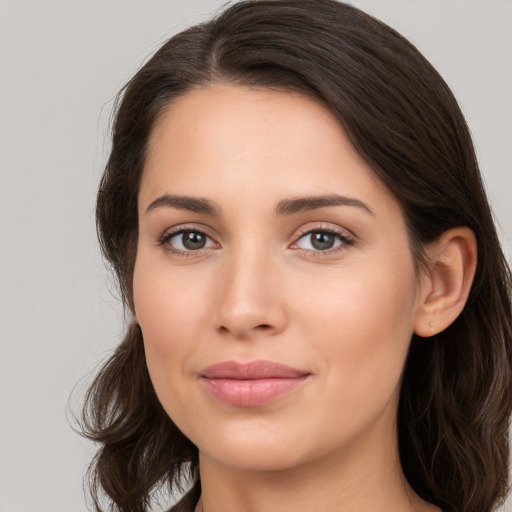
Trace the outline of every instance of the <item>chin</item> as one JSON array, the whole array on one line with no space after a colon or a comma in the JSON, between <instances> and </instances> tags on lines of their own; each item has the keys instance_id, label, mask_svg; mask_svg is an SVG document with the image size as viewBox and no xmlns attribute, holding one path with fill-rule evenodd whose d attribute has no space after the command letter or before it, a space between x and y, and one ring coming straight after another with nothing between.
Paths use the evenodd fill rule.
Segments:
<instances>
[{"instance_id":1,"label":"chin","mask_svg":"<svg viewBox=\"0 0 512 512\"><path fill-rule=\"evenodd\" d=\"M254 443L243 443L245 444L232 443L223 450L218 447L210 452L200 450L202 455L216 461L216 463L235 468L239 471L256 471L261 472L284 471L296 467L302 463L301 458L297 452L291 448L280 446L276 449L267 442L266 444Z\"/></svg>"},{"instance_id":2,"label":"chin","mask_svg":"<svg viewBox=\"0 0 512 512\"><path fill-rule=\"evenodd\" d=\"M305 455L304 451L305 443L300 441L305 436L300 436L297 431L293 432L293 427L289 426L281 432L275 428L265 428L261 425L252 427L235 422L239 425L234 424L224 429L215 428L210 431L207 438L202 435L197 439L192 439L202 455L223 465L234 467L240 470L251 471L276 471L288 469L298 465L303 461Z\"/></svg>"}]
</instances>

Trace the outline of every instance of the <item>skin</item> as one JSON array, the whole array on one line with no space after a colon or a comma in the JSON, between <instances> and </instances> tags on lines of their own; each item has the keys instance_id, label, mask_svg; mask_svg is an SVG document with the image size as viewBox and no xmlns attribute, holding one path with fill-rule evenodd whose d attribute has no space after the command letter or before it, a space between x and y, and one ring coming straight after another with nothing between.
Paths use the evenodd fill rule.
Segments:
<instances>
[{"instance_id":1,"label":"skin","mask_svg":"<svg viewBox=\"0 0 512 512\"><path fill-rule=\"evenodd\" d=\"M143 331L148 368L157 394L166 412L200 450L200 467L203 495L197 509L207 512L387 511L440 510L420 499L407 484L399 464L396 428L396 417L402 371L413 331L428 335L434 313L444 308L440 298L458 290L455 281L417 276L409 247L404 218L399 204L353 148L335 117L317 102L297 94L216 83L181 97L161 116L151 135L139 196L139 238L134 276L135 315ZM198 376L205 367L225 360L248 361L256 359L271 360L310 372L303 386L259 407L238 407L218 401L205 387ZM277 216L274 207L285 199L334 194L355 199L367 206L333 205ZM218 216L153 202L166 194L200 197L216 204L221 211ZM468 235L461 231L436 247L438 262L462 261ZM184 227L207 234L205 247L186 251L181 235L168 236ZM307 231L337 230L332 250L318 250Z\"/></svg>"}]
</instances>

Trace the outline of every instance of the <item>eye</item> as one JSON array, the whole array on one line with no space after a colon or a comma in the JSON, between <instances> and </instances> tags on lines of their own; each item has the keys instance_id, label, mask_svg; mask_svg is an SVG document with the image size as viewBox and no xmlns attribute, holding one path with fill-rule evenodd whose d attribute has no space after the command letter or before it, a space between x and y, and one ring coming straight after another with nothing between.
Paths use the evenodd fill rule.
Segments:
<instances>
[{"instance_id":1,"label":"eye","mask_svg":"<svg viewBox=\"0 0 512 512\"><path fill-rule=\"evenodd\" d=\"M354 242L350 238L337 231L324 229L314 229L309 231L302 235L294 245L296 247L302 249L316 252L320 251L324 252L331 251L346 245L350 245Z\"/></svg>"},{"instance_id":2,"label":"eye","mask_svg":"<svg viewBox=\"0 0 512 512\"><path fill-rule=\"evenodd\" d=\"M166 234L159 242L164 247L171 252L178 253L187 253L199 251L203 249L217 247L217 245L210 237L200 230L194 229L181 229L181 230Z\"/></svg>"}]
</instances>

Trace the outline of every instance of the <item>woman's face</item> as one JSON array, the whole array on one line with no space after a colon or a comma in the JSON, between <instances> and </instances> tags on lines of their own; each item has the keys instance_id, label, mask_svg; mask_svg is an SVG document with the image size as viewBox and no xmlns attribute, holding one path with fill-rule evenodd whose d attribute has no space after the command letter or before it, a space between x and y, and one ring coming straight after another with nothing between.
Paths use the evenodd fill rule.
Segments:
<instances>
[{"instance_id":1,"label":"woman's face","mask_svg":"<svg viewBox=\"0 0 512 512\"><path fill-rule=\"evenodd\" d=\"M155 390L165 410L206 459L244 469L284 469L327 457L348 457L356 453L370 456L396 449L395 423L401 375L419 307L418 284L401 209L395 199L356 152L332 114L313 100L296 94L228 85L214 85L187 93L164 113L151 135L139 197L139 240L134 276L135 311L143 333L148 367Z\"/></svg>"}]
</instances>

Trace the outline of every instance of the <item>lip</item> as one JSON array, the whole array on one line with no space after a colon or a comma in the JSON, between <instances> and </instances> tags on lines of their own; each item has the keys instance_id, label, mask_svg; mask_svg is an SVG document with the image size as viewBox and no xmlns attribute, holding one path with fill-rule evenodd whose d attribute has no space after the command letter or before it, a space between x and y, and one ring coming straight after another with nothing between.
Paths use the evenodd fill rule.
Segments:
<instances>
[{"instance_id":1,"label":"lip","mask_svg":"<svg viewBox=\"0 0 512 512\"><path fill-rule=\"evenodd\" d=\"M199 373L200 379L213 397L231 405L242 407L257 407L275 400L299 387L307 380L312 373L275 362L263 360L258 360L245 363L234 361L226 361L207 367Z\"/></svg>"}]
</instances>

